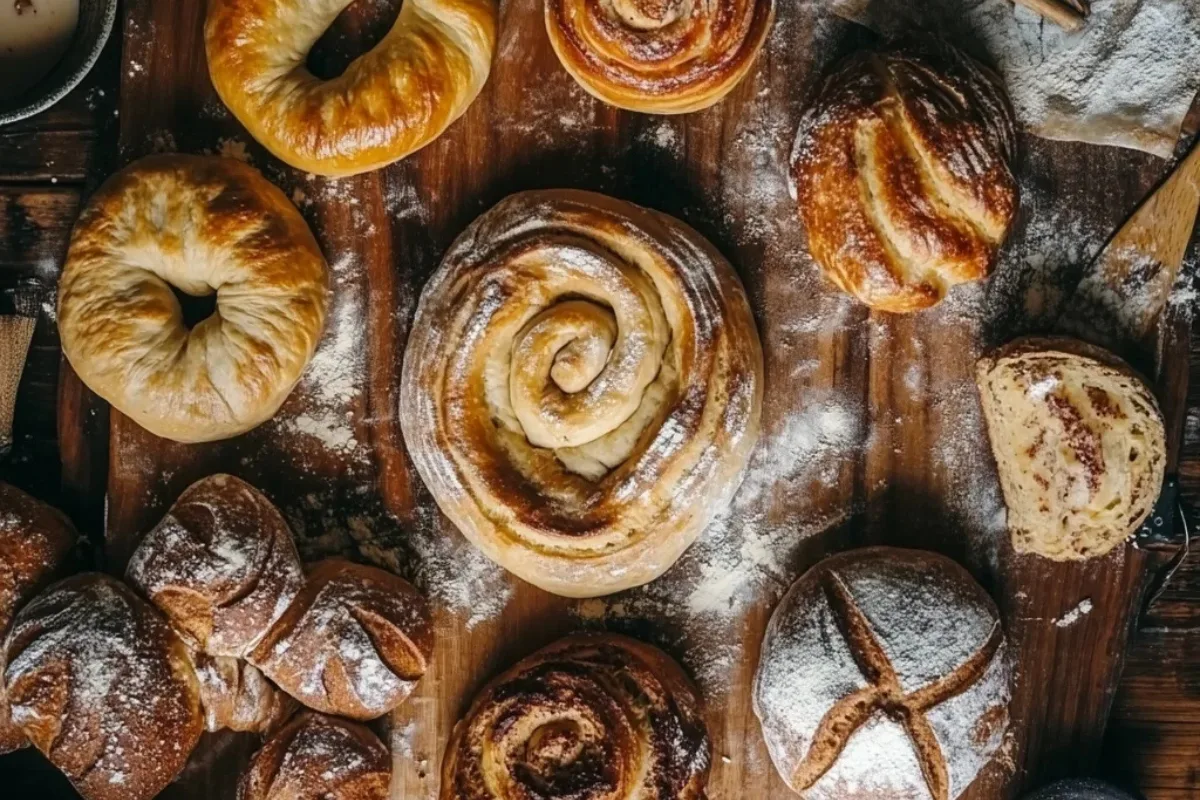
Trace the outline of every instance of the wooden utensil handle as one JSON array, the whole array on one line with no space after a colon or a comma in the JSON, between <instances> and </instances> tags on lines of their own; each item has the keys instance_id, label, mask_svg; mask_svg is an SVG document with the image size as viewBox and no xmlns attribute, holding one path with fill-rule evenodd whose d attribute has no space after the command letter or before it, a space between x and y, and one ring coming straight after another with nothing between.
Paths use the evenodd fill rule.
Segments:
<instances>
[{"instance_id":1,"label":"wooden utensil handle","mask_svg":"<svg viewBox=\"0 0 1200 800\"><path fill-rule=\"evenodd\" d=\"M1017 4L1030 9L1053 22L1069 32L1078 31L1083 25L1085 20L1083 15L1062 0L1014 0Z\"/></svg>"}]
</instances>

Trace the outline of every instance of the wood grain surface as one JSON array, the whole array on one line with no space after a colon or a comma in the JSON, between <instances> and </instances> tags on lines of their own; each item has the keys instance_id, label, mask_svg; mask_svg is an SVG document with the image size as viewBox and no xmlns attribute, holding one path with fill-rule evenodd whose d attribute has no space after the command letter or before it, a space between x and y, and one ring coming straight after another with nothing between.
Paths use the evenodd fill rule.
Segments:
<instances>
[{"instance_id":1,"label":"wood grain surface","mask_svg":"<svg viewBox=\"0 0 1200 800\"><path fill-rule=\"evenodd\" d=\"M1131 548L1088 564L1062 565L1014 554L977 507L997 491L969 380L974 357L982 348L1043 324L1050 315L1015 313L1026 292L1032 237L1051 218L1064 221L1063 250L1094 253L1166 172L1162 161L1135 153L1026 139L1018 167L1025 196L1019 226L992 288L967 287L937 310L910 318L871 314L826 287L815 275L782 174L797 119L814 79L835 56L866 41L859 33L804 4L783 3L770 45L750 78L715 109L675 119L623 113L594 102L559 68L546 40L538 0L503 3L499 55L488 87L464 118L423 152L378 173L332 183L298 174L265 155L224 111L208 83L201 39L203 0L130 0L125 5L119 124L120 162L159 150L241 152L297 199L336 271L335 319L355 327L357 345L342 366L354 390L332 394L310 380L302 384L275 421L231 442L194 447L164 443L101 407L66 369L57 387L63 486L59 499L90 531L105 526L107 568L120 571L134 544L191 481L216 471L230 471L254 482L286 510L306 555L351 551L421 578L421 549L409 545L410 536L442 536L464 548L460 535L438 516L404 455L395 406L405 335L421 287L448 244L473 218L512 191L565 185L602 191L678 215L713 240L740 272L757 314L767 363L766 437L778 436L799 413L836 395L852 413L853 447L825 456L820 477L791 481L763 494L766 518L792 538L779 569L757 585L745 613L689 622L677 614L622 617L611 624L661 644L694 672L713 673L714 640L737 652L723 680L703 682L716 754L710 797L791 797L769 764L747 690L770 609L788 583L825 553L876 542L936 549L963 561L998 600L1019 659L1012 741L966 797L1009 797L1048 778L1096 770L1129 638L1150 572L1170 554ZM393 798L431 798L448 730L487 677L582 623L579 606L508 578L511 595L503 614L470 627L462 610L440 607L434 668L389 725L397 775ZM62 240L40 235L75 212L83 187L39 188L10 183L0 187L6 214L0 242L24 236L14 267L35 273L61 254ZM1182 680L1187 667L1159 680L1153 668L1160 658L1195 659L1196 638L1171 633L1134 652L1137 681L1124 687L1120 707L1135 741L1138 721L1161 713L1162 681ZM229 798L253 738L210 736L168 798ZM313 57L313 68L328 75L378 39L394 16L399 0L375 0L351 5ZM1174 442L1182 437L1187 388L1187 328L1173 317L1162 324L1158 358L1141 366L1156 379ZM1195 771L1164 754L1159 767L1131 775L1173 788L1152 798L1195 797ZM354 442L330 447L304 420L348 419ZM1085 598L1095 611L1064 628L1054 623ZM79 148L70 174L96 174L96 159ZM40 347L55 348L52 331L39 334ZM697 567L691 553L677 572ZM33 147L13 140L14 154Z\"/></svg>"}]
</instances>

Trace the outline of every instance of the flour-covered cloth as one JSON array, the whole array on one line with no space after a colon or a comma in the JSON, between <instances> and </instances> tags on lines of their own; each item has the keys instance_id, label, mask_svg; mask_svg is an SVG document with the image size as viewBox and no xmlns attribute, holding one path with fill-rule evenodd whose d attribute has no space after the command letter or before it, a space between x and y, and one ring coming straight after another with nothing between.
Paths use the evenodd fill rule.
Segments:
<instances>
[{"instance_id":1,"label":"flour-covered cloth","mask_svg":"<svg viewBox=\"0 0 1200 800\"><path fill-rule=\"evenodd\" d=\"M1020 122L1034 134L1047 138L1132 148L1170 157L1185 117L1200 87L1200 0L1093 0L1091 13L1081 31L1070 34L1031 11L1003 0L830 0L833 12L890 36L914 29L936 32L976 53L997 67L1004 78Z\"/></svg>"}]
</instances>

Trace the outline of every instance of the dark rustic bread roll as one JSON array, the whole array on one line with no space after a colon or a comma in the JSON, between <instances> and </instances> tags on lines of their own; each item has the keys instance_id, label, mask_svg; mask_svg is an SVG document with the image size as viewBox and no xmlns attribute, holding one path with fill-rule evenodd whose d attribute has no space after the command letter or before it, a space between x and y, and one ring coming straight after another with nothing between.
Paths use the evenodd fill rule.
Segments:
<instances>
[{"instance_id":1,"label":"dark rustic bread roll","mask_svg":"<svg viewBox=\"0 0 1200 800\"><path fill-rule=\"evenodd\" d=\"M956 798L968 787L999 747L1009 723L1010 668L1006 644L995 604L963 568L938 554L881 547L852 551L820 562L795 583L771 617L753 690L753 700L773 762L787 784L809 800L875 800L879 798Z\"/></svg>"},{"instance_id":2,"label":"dark rustic bread roll","mask_svg":"<svg viewBox=\"0 0 1200 800\"><path fill-rule=\"evenodd\" d=\"M257 668L242 660L226 657L215 657L196 651L190 651L197 677L207 731L217 731L223 729L262 733L273 731L290 718L299 705L293 699L270 683Z\"/></svg>"},{"instance_id":3,"label":"dark rustic bread roll","mask_svg":"<svg viewBox=\"0 0 1200 800\"><path fill-rule=\"evenodd\" d=\"M571 800L575 798L603 798L607 800L699 800L704 797L711 756L710 742L695 690L679 665L655 647L613 633L568 636L522 661L487 684L452 734L443 762L440 800Z\"/></svg>"},{"instance_id":4,"label":"dark rustic bread roll","mask_svg":"<svg viewBox=\"0 0 1200 800\"><path fill-rule=\"evenodd\" d=\"M1104 555L1128 540L1154 508L1163 484L1167 454L1164 421L1151 389L1128 365L1106 350L1066 337L1033 337L1021 339L978 361L977 383L1008 512L1008 524L1015 550L1057 560L1083 559Z\"/></svg>"},{"instance_id":5,"label":"dark rustic bread roll","mask_svg":"<svg viewBox=\"0 0 1200 800\"><path fill-rule=\"evenodd\" d=\"M234 476L219 474L197 481L183 493L163 519L141 542L127 568L128 581L154 603L196 648L212 656L243 658L263 638L301 589L305 578L290 530L278 509L255 488Z\"/></svg>"},{"instance_id":6,"label":"dark rustic bread roll","mask_svg":"<svg viewBox=\"0 0 1200 800\"><path fill-rule=\"evenodd\" d=\"M60 512L7 483L0 482L0 643L7 632L19 608L41 589L61 574L77 538L77 533L68 519ZM0 681L0 755L28 745L28 740L16 725L12 723L2 681ZM0 652L0 669L3 665L2 650Z\"/></svg>"},{"instance_id":7,"label":"dark rustic bread roll","mask_svg":"<svg viewBox=\"0 0 1200 800\"><path fill-rule=\"evenodd\" d=\"M1134 800L1133 796L1126 793L1108 784L1093 779L1065 779L1057 782L1043 788L1026 797L1025 800Z\"/></svg>"},{"instance_id":8,"label":"dark rustic bread roll","mask_svg":"<svg viewBox=\"0 0 1200 800\"><path fill-rule=\"evenodd\" d=\"M154 609L119 581L93 572L59 582L36 597L18 613L6 641L4 680L15 722L56 767L63 771L86 800L150 800L179 775L203 729L199 689L184 643Z\"/></svg>"},{"instance_id":9,"label":"dark rustic bread roll","mask_svg":"<svg viewBox=\"0 0 1200 800\"><path fill-rule=\"evenodd\" d=\"M391 775L391 758L386 748L372 732L363 725L311 712L303 712L268 740L254 757L239 783L236 800L387 800Z\"/></svg>"},{"instance_id":10,"label":"dark rustic bread roll","mask_svg":"<svg viewBox=\"0 0 1200 800\"><path fill-rule=\"evenodd\" d=\"M843 61L824 83L814 103L803 116L791 165L801 216L807 228L810 252L830 280L874 309L909 313L936 304L954 284L986 278L1014 218L1019 190L1009 166L1016 144L1013 112L997 76L948 45L928 40L902 42L879 51L860 52Z\"/></svg>"},{"instance_id":11,"label":"dark rustic bread roll","mask_svg":"<svg viewBox=\"0 0 1200 800\"><path fill-rule=\"evenodd\" d=\"M428 604L410 583L392 573L338 559L329 559L313 565L304 588L248 658L272 680L304 705L323 712L358 719L374 719L392 710L408 696L426 669L432 650L432 623Z\"/></svg>"}]
</instances>

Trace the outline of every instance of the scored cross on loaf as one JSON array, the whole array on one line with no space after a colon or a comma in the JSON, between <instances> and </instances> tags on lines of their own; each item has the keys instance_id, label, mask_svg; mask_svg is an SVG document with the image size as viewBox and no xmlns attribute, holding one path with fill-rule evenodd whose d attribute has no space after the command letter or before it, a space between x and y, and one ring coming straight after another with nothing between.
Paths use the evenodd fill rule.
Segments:
<instances>
[{"instance_id":1,"label":"scored cross on loaf","mask_svg":"<svg viewBox=\"0 0 1200 800\"><path fill-rule=\"evenodd\" d=\"M962 793L997 750L1007 727L1010 671L1005 640L995 605L964 569L938 554L890 548L869 548L835 556L814 567L794 585L771 618L754 687L754 703L773 762L788 785L811 800L861 800L883 797L911 800L950 800Z\"/></svg>"}]
</instances>

